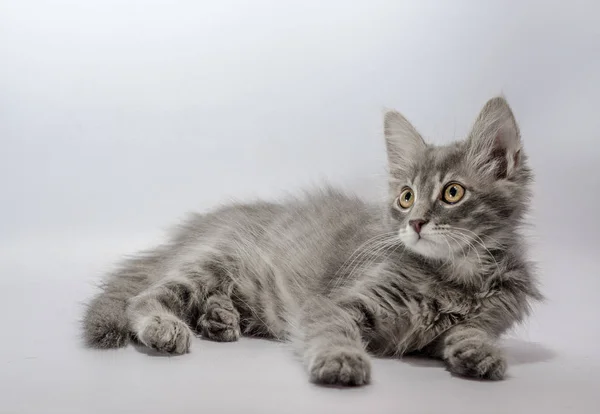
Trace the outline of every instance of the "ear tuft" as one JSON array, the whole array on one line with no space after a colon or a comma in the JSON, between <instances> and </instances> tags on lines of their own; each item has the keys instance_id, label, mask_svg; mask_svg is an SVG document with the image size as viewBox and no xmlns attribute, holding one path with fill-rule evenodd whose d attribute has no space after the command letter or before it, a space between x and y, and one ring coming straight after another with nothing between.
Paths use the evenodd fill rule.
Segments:
<instances>
[{"instance_id":1,"label":"ear tuft","mask_svg":"<svg viewBox=\"0 0 600 414\"><path fill-rule=\"evenodd\" d=\"M389 110L384 114L384 129L388 159L390 172L393 174L397 172L403 173L407 173L414 162L418 154L427 147L421 136L407 119L397 111Z\"/></svg>"},{"instance_id":2,"label":"ear tuft","mask_svg":"<svg viewBox=\"0 0 600 414\"><path fill-rule=\"evenodd\" d=\"M487 102L480 113L467 140L469 149L469 159L472 166L482 174L493 179L502 179L511 176L519 165L520 159L521 142L518 126L509 105L503 97L495 97Z\"/></svg>"}]
</instances>

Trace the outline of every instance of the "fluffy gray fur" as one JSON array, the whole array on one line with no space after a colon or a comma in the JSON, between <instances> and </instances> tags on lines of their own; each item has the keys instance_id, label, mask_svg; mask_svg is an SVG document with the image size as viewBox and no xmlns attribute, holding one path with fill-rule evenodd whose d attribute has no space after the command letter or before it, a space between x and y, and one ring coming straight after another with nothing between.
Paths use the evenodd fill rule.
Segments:
<instances>
[{"instance_id":1,"label":"fluffy gray fur","mask_svg":"<svg viewBox=\"0 0 600 414\"><path fill-rule=\"evenodd\" d=\"M194 333L216 341L235 341L243 334L293 341L313 382L340 385L361 385L369 382L371 372L369 354L392 357L417 351L444 360L452 374L496 380L505 376L506 362L496 342L500 335L528 314L531 299L541 299L526 256L520 229L529 201L532 176L523 150L517 125L505 98L494 98L485 105L467 139L445 146L429 146L403 116L393 111L385 114L385 130L390 176L389 203L377 206L329 188L281 203L234 204L204 215L194 214L175 231L168 243L125 261L105 282L102 292L91 301L84 316L83 331L87 345L98 348L123 347L132 339L161 352L175 354L188 353ZM464 198L455 204L445 204L440 195L449 182L458 182L466 189ZM398 204L398 196L406 186L413 189L415 204L405 209ZM423 220L420 234L408 222Z\"/></svg>"}]
</instances>

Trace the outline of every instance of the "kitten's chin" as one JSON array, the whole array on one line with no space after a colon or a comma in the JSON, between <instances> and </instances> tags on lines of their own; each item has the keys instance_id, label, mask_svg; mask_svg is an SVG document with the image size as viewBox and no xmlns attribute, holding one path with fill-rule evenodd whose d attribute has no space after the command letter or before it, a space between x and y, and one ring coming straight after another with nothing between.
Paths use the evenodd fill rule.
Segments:
<instances>
[{"instance_id":1,"label":"kitten's chin","mask_svg":"<svg viewBox=\"0 0 600 414\"><path fill-rule=\"evenodd\" d=\"M432 239L427 236L419 237L416 233L412 232L412 234L401 234L400 239L407 248L413 252L425 257L435 259L445 259L449 257L450 253L449 248L447 244L441 244L437 241Z\"/></svg>"}]
</instances>

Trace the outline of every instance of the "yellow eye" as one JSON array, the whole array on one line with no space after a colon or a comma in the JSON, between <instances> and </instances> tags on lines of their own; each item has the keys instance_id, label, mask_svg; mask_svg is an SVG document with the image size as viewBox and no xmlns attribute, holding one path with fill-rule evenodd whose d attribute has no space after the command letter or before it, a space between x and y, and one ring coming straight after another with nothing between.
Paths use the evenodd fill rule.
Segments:
<instances>
[{"instance_id":1,"label":"yellow eye","mask_svg":"<svg viewBox=\"0 0 600 414\"><path fill-rule=\"evenodd\" d=\"M458 202L463 198L465 194L465 190L463 186L457 183L449 183L445 188L443 192L443 201L450 204L454 204Z\"/></svg>"},{"instance_id":2,"label":"yellow eye","mask_svg":"<svg viewBox=\"0 0 600 414\"><path fill-rule=\"evenodd\" d=\"M414 194L413 192L410 188L406 187L408 188L404 188L397 200L397 203L401 208L406 209L412 206L414 202Z\"/></svg>"}]
</instances>

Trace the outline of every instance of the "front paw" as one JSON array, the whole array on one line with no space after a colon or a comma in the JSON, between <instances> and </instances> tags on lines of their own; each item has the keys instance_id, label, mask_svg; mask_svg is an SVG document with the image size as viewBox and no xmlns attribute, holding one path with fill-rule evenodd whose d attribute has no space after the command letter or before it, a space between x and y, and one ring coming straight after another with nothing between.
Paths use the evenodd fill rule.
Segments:
<instances>
[{"instance_id":1,"label":"front paw","mask_svg":"<svg viewBox=\"0 0 600 414\"><path fill-rule=\"evenodd\" d=\"M475 340L464 340L454 345L446 351L446 361L451 372L462 376L493 380L501 380L504 378L506 369L506 361L500 350L492 344Z\"/></svg>"},{"instance_id":2,"label":"front paw","mask_svg":"<svg viewBox=\"0 0 600 414\"><path fill-rule=\"evenodd\" d=\"M323 351L314 358L309 366L310 378L313 383L346 386L358 386L367 384L370 380L370 372L371 370L369 358L365 351L345 348L339 348L330 350Z\"/></svg>"}]
</instances>

